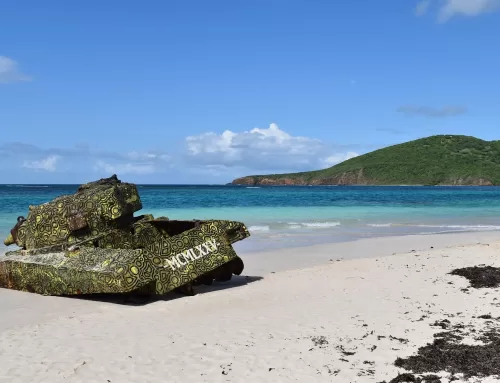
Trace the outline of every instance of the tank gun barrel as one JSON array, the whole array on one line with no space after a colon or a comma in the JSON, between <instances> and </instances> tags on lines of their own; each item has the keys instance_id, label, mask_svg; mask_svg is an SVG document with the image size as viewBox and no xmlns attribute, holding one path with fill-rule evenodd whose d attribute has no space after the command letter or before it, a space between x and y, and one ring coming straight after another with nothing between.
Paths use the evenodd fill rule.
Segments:
<instances>
[{"instance_id":1,"label":"tank gun barrel","mask_svg":"<svg viewBox=\"0 0 500 383\"><path fill-rule=\"evenodd\" d=\"M13 244L15 244L14 238L13 238L12 234L9 234L6 239L5 239L3 243L4 243L5 246L9 246Z\"/></svg>"}]
</instances>

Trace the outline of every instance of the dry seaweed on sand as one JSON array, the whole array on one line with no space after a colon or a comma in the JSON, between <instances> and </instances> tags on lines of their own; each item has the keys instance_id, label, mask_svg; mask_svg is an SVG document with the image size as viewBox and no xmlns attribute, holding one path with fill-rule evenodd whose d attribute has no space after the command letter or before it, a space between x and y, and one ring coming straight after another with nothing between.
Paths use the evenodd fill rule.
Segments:
<instances>
[{"instance_id":1,"label":"dry seaweed on sand","mask_svg":"<svg viewBox=\"0 0 500 383\"><path fill-rule=\"evenodd\" d=\"M410 382L419 383L440 383L442 382L440 377L436 375L428 375L420 377L416 376L413 374L408 373L405 373L401 374L389 381L389 383L408 383L406 382L412 383ZM386 383L384 380L383 382L379 382L382 383Z\"/></svg>"},{"instance_id":2,"label":"dry seaweed on sand","mask_svg":"<svg viewBox=\"0 0 500 383\"><path fill-rule=\"evenodd\" d=\"M417 354L404 358L398 357L393 365L408 371L390 380L389 383L413 382L421 383L426 382L442 382L438 375L428 375L443 372L453 375L460 374L466 379L473 378L500 377L500 330L494 327L484 331L470 330L477 335L473 338L483 343L475 345L460 343L467 335L464 324L458 324L451 326L450 320L445 320L435 321L431 326L440 327L446 331L435 334L433 342L419 348ZM455 269L448 274L464 277L469 281L471 288L493 288L500 287L500 268L481 265L477 266ZM478 316L478 319L494 319L490 314Z\"/></svg>"},{"instance_id":3,"label":"dry seaweed on sand","mask_svg":"<svg viewBox=\"0 0 500 383\"><path fill-rule=\"evenodd\" d=\"M446 319L440 321L436 321L430 326L438 326L442 328L442 329L446 329L449 328L450 324L450 321Z\"/></svg>"},{"instance_id":4,"label":"dry seaweed on sand","mask_svg":"<svg viewBox=\"0 0 500 383\"><path fill-rule=\"evenodd\" d=\"M447 320L436 321L432 326L439 326L444 322L447 330L435 334L433 342L419 348L415 355L404 358L398 357L394 363L395 366L405 370L405 372L392 379L387 383L412 382L420 383L429 382L437 383L442 381L435 373L447 373L453 376L460 374L466 379L475 378L496 377L500 376L500 332L498 328L490 328L478 331L474 329L467 331L469 327L459 323L452 326ZM482 343L472 345L461 342L468 336L473 336L474 340Z\"/></svg>"},{"instance_id":5,"label":"dry seaweed on sand","mask_svg":"<svg viewBox=\"0 0 500 383\"><path fill-rule=\"evenodd\" d=\"M439 336L434 339L433 343L420 348L417 355L406 358L398 358L395 363L396 366L419 374L432 372L437 373L443 371L456 374L457 373L463 374L466 379L473 377L479 377L496 376L500 375L500 333L496 330L489 330L479 339L487 343L480 345L457 344L457 340L461 337L448 333L441 333L438 335L443 335L448 334L448 336Z\"/></svg>"},{"instance_id":6,"label":"dry seaweed on sand","mask_svg":"<svg viewBox=\"0 0 500 383\"><path fill-rule=\"evenodd\" d=\"M475 267L470 267L455 269L448 274L452 275L461 276L468 279L471 287L476 288L494 288L500 286L500 268L489 266L473 266Z\"/></svg>"}]
</instances>

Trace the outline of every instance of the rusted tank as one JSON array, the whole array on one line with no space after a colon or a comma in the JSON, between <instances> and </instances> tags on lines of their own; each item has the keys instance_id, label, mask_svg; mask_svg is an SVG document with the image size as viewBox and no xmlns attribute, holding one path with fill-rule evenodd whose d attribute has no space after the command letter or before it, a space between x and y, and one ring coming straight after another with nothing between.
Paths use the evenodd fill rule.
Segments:
<instances>
[{"instance_id":1,"label":"rusted tank","mask_svg":"<svg viewBox=\"0 0 500 383\"><path fill-rule=\"evenodd\" d=\"M244 264L231 245L250 236L244 223L228 220L171 220L166 217L155 218L151 215L133 215L143 207L136 185L120 181L116 175L81 185L73 194L60 196L44 204L31 206L26 217L19 217L4 244L8 246L17 245L18 249L6 253L0 260L0 287L48 295L60 295L145 292L161 295L174 290L194 295L193 286L229 280L243 271Z\"/></svg>"}]
</instances>

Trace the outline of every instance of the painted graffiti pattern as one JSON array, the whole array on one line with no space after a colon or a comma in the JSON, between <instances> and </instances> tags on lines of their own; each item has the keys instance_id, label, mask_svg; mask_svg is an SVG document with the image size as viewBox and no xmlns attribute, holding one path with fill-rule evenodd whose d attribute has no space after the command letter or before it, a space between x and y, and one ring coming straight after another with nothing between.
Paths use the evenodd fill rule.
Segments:
<instances>
[{"instance_id":1,"label":"painted graffiti pattern","mask_svg":"<svg viewBox=\"0 0 500 383\"><path fill-rule=\"evenodd\" d=\"M232 244L250 235L244 224L236 221L220 220L194 221L171 221L166 217L155 218L150 215L134 217L132 213L143 207L135 185L122 183L115 176L81 186L74 195L62 196L46 204L31 207L27 219L21 218L4 243L18 245L21 249L9 252L0 259L0 286L47 295L54 295L128 292L144 289L157 294L163 294L179 287L227 274L239 274L243 269L243 263L232 248Z\"/></svg>"}]
</instances>

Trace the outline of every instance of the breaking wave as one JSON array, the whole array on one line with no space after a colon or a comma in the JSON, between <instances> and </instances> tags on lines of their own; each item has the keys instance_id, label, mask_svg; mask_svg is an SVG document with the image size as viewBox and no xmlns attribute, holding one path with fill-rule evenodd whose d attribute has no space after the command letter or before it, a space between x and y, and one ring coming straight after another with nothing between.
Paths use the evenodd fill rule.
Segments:
<instances>
[{"instance_id":1,"label":"breaking wave","mask_svg":"<svg viewBox=\"0 0 500 383\"><path fill-rule=\"evenodd\" d=\"M271 228L267 225L258 225L254 226L249 226L248 229L250 232L269 231L270 229Z\"/></svg>"},{"instance_id":2,"label":"breaking wave","mask_svg":"<svg viewBox=\"0 0 500 383\"><path fill-rule=\"evenodd\" d=\"M294 228L298 228L296 226L311 228L327 228L339 226L341 225L341 223L337 221L333 222L310 222L296 223L292 222L288 223L290 228L290 226L294 226Z\"/></svg>"}]
</instances>

